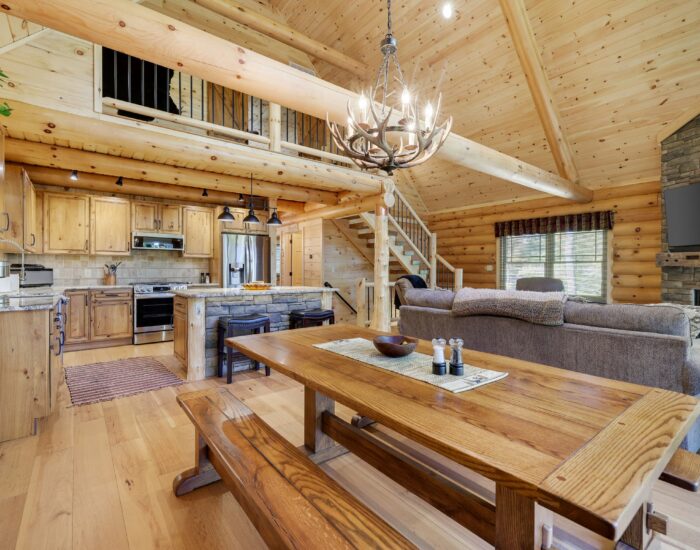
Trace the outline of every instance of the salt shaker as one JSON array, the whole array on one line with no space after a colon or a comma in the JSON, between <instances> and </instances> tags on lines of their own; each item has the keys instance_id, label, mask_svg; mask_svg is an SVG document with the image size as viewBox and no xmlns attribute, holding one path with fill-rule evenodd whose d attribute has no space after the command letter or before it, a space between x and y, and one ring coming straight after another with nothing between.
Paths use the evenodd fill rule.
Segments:
<instances>
[{"instance_id":1,"label":"salt shaker","mask_svg":"<svg viewBox=\"0 0 700 550\"><path fill-rule=\"evenodd\" d=\"M464 369L462 357L462 348L464 344L463 340L460 338L451 338L448 343L451 347L450 372L451 375L460 376L464 374Z\"/></svg>"},{"instance_id":2,"label":"salt shaker","mask_svg":"<svg viewBox=\"0 0 700 550\"><path fill-rule=\"evenodd\" d=\"M436 338L432 340L433 352L432 371L434 375L446 375L446 364L444 351L447 344L445 339L441 338Z\"/></svg>"}]
</instances>

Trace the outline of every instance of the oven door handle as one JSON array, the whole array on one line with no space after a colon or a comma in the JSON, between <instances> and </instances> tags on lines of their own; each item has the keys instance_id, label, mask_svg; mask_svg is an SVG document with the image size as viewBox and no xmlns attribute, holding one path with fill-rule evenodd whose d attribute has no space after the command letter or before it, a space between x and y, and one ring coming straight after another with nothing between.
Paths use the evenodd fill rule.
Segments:
<instances>
[{"instance_id":1,"label":"oven door handle","mask_svg":"<svg viewBox=\"0 0 700 550\"><path fill-rule=\"evenodd\" d=\"M172 293L152 293L148 294L137 294L133 296L135 301L152 298L174 298L175 295Z\"/></svg>"}]
</instances>

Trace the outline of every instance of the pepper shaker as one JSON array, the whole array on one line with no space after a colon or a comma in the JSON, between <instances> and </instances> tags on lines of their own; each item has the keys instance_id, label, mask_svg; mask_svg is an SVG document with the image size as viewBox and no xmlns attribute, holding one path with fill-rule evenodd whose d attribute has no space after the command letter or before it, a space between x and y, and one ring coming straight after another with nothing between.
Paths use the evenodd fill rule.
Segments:
<instances>
[{"instance_id":1,"label":"pepper shaker","mask_svg":"<svg viewBox=\"0 0 700 550\"><path fill-rule=\"evenodd\" d=\"M449 344L451 347L450 372L451 375L460 376L464 374L464 369L462 357L462 348L464 344L463 340L460 338L453 338L449 340Z\"/></svg>"},{"instance_id":2,"label":"pepper shaker","mask_svg":"<svg viewBox=\"0 0 700 550\"><path fill-rule=\"evenodd\" d=\"M447 343L445 339L441 338L434 338L432 342L434 352L433 354L432 371L434 375L446 375L446 364L444 352Z\"/></svg>"}]
</instances>

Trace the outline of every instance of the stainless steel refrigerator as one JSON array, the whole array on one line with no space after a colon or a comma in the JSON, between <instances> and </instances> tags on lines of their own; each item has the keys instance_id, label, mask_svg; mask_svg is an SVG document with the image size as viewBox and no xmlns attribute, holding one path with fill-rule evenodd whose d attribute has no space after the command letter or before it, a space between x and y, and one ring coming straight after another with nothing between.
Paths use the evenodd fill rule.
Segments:
<instances>
[{"instance_id":1,"label":"stainless steel refrigerator","mask_svg":"<svg viewBox=\"0 0 700 550\"><path fill-rule=\"evenodd\" d=\"M270 240L268 236L225 233L222 236L222 268L224 287L237 287L245 283L256 281L270 282Z\"/></svg>"}]
</instances>

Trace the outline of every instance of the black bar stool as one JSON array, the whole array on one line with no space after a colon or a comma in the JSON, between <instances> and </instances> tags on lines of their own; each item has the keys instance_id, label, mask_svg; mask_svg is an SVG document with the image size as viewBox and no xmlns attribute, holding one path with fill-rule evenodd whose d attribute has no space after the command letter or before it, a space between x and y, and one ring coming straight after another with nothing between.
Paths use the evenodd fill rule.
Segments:
<instances>
[{"instance_id":1,"label":"black bar stool","mask_svg":"<svg viewBox=\"0 0 700 550\"><path fill-rule=\"evenodd\" d=\"M325 310L318 308L320 309L304 310L294 310L290 312L289 327L290 329L303 328L323 325L325 321L329 321L329 325L333 325L335 321L333 310Z\"/></svg>"},{"instance_id":2,"label":"black bar stool","mask_svg":"<svg viewBox=\"0 0 700 550\"><path fill-rule=\"evenodd\" d=\"M225 344L225 339L230 337L256 333L270 333L270 319L268 316L256 314L242 316L229 316L220 318L218 322L218 358L217 369L219 377L223 376L224 361L225 362L227 371L227 384L232 383L233 365L234 359L247 358L244 354L234 350ZM259 370L260 365L258 361L249 358L255 370ZM270 376L270 368L265 364L265 372L266 376Z\"/></svg>"}]
</instances>

